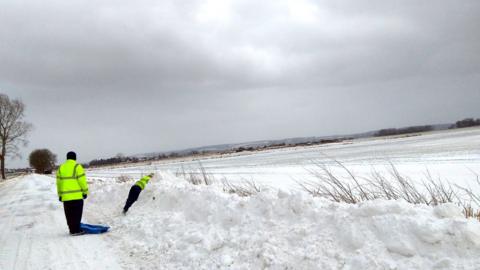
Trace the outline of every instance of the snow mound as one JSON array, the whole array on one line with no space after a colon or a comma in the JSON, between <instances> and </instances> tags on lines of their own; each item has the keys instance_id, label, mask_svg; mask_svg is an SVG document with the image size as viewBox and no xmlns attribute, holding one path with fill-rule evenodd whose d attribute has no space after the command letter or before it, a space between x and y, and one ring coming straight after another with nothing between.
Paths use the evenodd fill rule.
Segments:
<instances>
[{"instance_id":1,"label":"snow mound","mask_svg":"<svg viewBox=\"0 0 480 270\"><path fill-rule=\"evenodd\" d=\"M463 218L460 209L455 205L447 204L436 207L409 204L403 201L376 200L354 205L334 203L302 193L269 190L250 197L240 197L222 192L220 186L194 186L168 173L162 173L158 179L153 179L125 217L120 213L132 183L95 182L91 186L91 195L86 204L86 214L91 222L107 223L113 227L109 239L130 254L123 265L134 262L133 268L142 269L452 269L476 269L480 263L480 222Z\"/></svg>"}]
</instances>

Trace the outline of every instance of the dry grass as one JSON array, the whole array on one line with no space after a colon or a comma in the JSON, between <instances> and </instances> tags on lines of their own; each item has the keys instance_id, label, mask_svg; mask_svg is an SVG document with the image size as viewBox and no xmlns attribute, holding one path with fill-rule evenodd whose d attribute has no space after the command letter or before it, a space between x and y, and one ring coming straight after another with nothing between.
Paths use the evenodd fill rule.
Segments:
<instances>
[{"instance_id":1,"label":"dry grass","mask_svg":"<svg viewBox=\"0 0 480 270\"><path fill-rule=\"evenodd\" d=\"M211 174L207 173L205 169L201 163L199 161L199 167L198 169L186 171L185 167L183 165L180 170L181 171L177 171L176 176L179 177L183 178L188 182L194 185L199 185L201 184L210 185L214 182L214 178Z\"/></svg>"},{"instance_id":2,"label":"dry grass","mask_svg":"<svg viewBox=\"0 0 480 270\"><path fill-rule=\"evenodd\" d=\"M236 194L242 197L250 196L259 193L265 188L257 184L252 180L244 180L240 182L233 183L228 181L225 177L221 180L223 187L223 191L230 194ZM181 169L176 172L176 176L184 179L191 184L196 185L210 185L216 181L212 174L208 173L204 167L200 162L198 168L191 170L187 170L182 165Z\"/></svg>"},{"instance_id":3,"label":"dry grass","mask_svg":"<svg viewBox=\"0 0 480 270\"><path fill-rule=\"evenodd\" d=\"M459 200L459 204L461 205L464 210L465 211L463 211L466 217L476 218L476 219L480 221L480 211L478 208L480 206L480 197L476 194L473 192L471 187L464 187L459 185L455 185L455 187L463 192L467 197L467 199ZM478 173L472 172L475 176L476 178L474 183L478 186L480 186L480 181ZM472 207L474 204L477 208Z\"/></svg>"},{"instance_id":4,"label":"dry grass","mask_svg":"<svg viewBox=\"0 0 480 270\"><path fill-rule=\"evenodd\" d=\"M402 199L410 203L415 204L438 205L444 203L454 203L462 207L465 217L480 219L480 196L476 195L469 186L467 188L457 185L453 185L440 179L435 179L427 169L424 181L416 182L402 175L394 165L390 163L386 174L377 171L373 168L370 176L359 178L340 162L334 159L335 166L343 171L343 176L339 176L333 172L331 168L325 165L314 162L314 169L307 169L318 181L298 182L302 189L314 196L321 197L337 202L342 202L354 204L365 201L377 199L397 200ZM478 175L476 183L480 188L480 182Z\"/></svg>"},{"instance_id":5,"label":"dry grass","mask_svg":"<svg viewBox=\"0 0 480 270\"><path fill-rule=\"evenodd\" d=\"M264 187L262 187L257 184L252 180L245 180L239 183L232 183L228 181L224 178L222 181L223 187L223 191L232 194L237 194L238 196L245 197L253 195L258 193L262 191Z\"/></svg>"},{"instance_id":6,"label":"dry grass","mask_svg":"<svg viewBox=\"0 0 480 270\"><path fill-rule=\"evenodd\" d=\"M457 184L453 185L440 179L435 179L427 169L425 179L420 182L416 182L400 173L393 163L389 163L387 173L381 173L373 168L369 177L358 177L341 162L334 160L334 164L344 172L342 176L337 175L331 168L323 164L312 162L316 166L312 169L307 169L318 181L301 182L297 181L301 188L313 196L325 198L335 202L341 202L354 204L365 201L378 199L397 200L404 200L413 204L424 204L433 206L445 203L454 203L462 207L465 217L480 219L480 196L476 195L470 187L463 187ZM224 178L222 179L223 191L243 197L251 196L263 191L264 187L257 184L252 180L245 180L233 183ZM216 181L200 162L198 168L188 171L182 166L180 170L176 172L176 176L184 179L194 185L210 185ZM122 175L117 177L117 181L130 181L129 176ZM480 179L476 174L476 183L480 188Z\"/></svg>"},{"instance_id":7,"label":"dry grass","mask_svg":"<svg viewBox=\"0 0 480 270\"><path fill-rule=\"evenodd\" d=\"M463 207L463 212L466 218L474 218L480 221L480 210L475 210L470 206L466 206L468 207Z\"/></svg>"}]
</instances>

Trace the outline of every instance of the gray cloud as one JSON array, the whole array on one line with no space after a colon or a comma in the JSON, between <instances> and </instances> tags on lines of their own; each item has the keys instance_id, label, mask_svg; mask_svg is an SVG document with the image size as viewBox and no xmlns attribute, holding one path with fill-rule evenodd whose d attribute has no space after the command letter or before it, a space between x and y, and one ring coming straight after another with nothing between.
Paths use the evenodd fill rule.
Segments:
<instances>
[{"instance_id":1,"label":"gray cloud","mask_svg":"<svg viewBox=\"0 0 480 270\"><path fill-rule=\"evenodd\" d=\"M49 147L61 156L69 149L76 149L84 160L123 152L128 154L220 143L276 138L355 132L384 127L444 122L470 116L480 117L477 102L480 98L480 35L477 28L480 22L480 3L476 1L303 1L106 1L73 1L3 1L0 6L0 92L23 99L27 106L27 117L36 127L31 137L31 145L24 153L38 147ZM24 160L13 164L25 164Z\"/></svg>"}]
</instances>

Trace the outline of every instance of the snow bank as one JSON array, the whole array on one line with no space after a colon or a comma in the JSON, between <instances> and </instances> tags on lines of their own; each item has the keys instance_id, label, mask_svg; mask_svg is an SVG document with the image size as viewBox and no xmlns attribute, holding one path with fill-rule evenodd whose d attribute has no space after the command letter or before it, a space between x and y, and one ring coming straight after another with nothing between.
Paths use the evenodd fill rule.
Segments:
<instances>
[{"instance_id":1,"label":"snow bank","mask_svg":"<svg viewBox=\"0 0 480 270\"><path fill-rule=\"evenodd\" d=\"M162 173L159 178L152 181L125 217L120 213L132 183L96 182L90 188L92 193L86 204L86 221L108 223L113 227L109 237L113 246L121 248L127 256L122 264L136 269L477 269L480 264L480 222L464 219L459 208L451 203L433 208L422 205L413 205L400 201L372 201L356 205L334 203L305 194L271 190L246 198L224 193L219 186L193 186L168 173Z\"/></svg>"}]
</instances>

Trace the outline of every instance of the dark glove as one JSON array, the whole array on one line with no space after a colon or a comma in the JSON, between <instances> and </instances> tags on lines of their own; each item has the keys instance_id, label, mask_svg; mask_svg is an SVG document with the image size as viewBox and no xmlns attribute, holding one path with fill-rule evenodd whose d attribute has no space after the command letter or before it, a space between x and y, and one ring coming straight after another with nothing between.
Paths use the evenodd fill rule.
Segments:
<instances>
[{"instance_id":1,"label":"dark glove","mask_svg":"<svg viewBox=\"0 0 480 270\"><path fill-rule=\"evenodd\" d=\"M83 194L83 199L86 199L87 198L87 194Z\"/></svg>"},{"instance_id":2,"label":"dark glove","mask_svg":"<svg viewBox=\"0 0 480 270\"><path fill-rule=\"evenodd\" d=\"M62 202L61 196L60 198L59 196L59 201Z\"/></svg>"}]
</instances>

